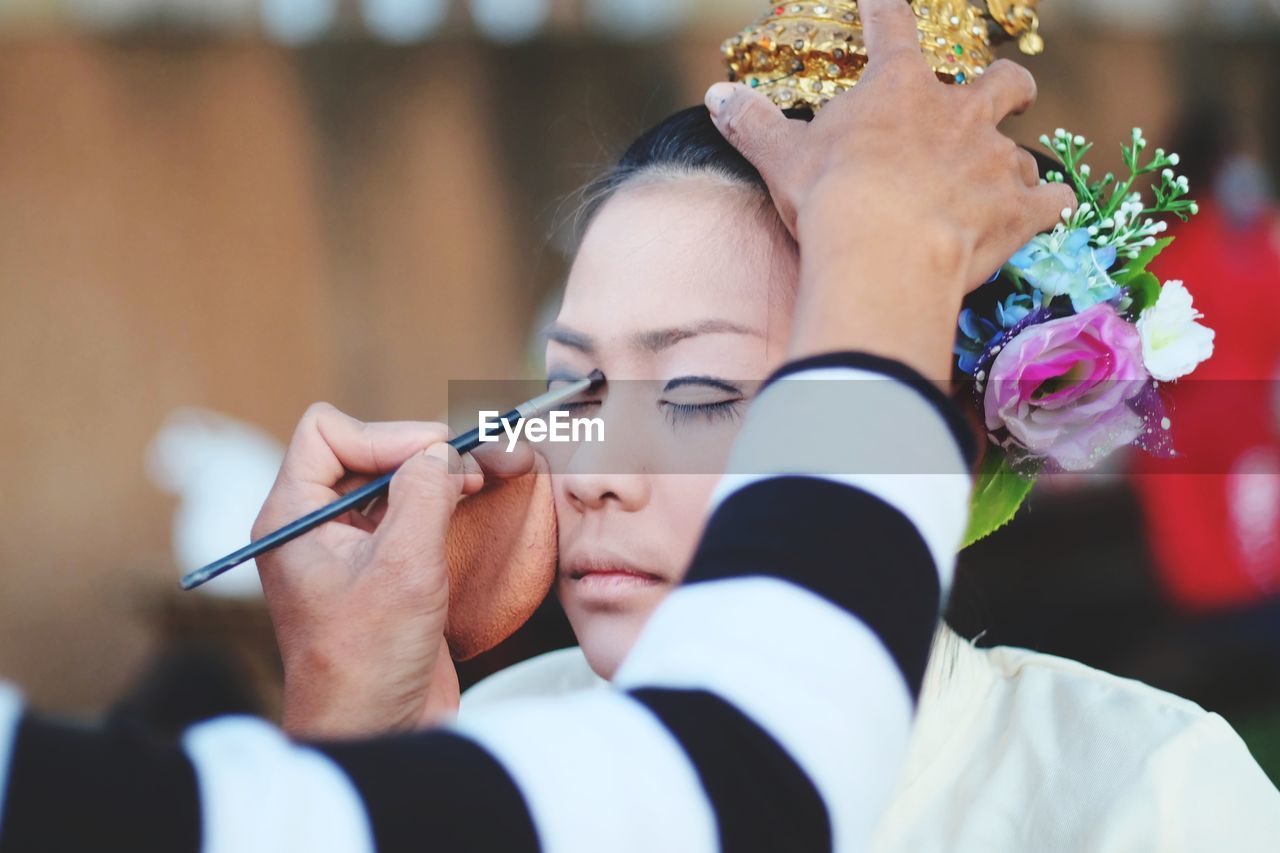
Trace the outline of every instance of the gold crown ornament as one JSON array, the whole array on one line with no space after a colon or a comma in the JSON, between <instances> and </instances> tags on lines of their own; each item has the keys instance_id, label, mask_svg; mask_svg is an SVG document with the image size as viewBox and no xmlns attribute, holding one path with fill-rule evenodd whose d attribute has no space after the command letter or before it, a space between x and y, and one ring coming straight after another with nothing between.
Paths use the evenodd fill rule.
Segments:
<instances>
[{"instance_id":1,"label":"gold crown ornament","mask_svg":"<svg viewBox=\"0 0 1280 853\"><path fill-rule=\"evenodd\" d=\"M856 0L832 0L828 2L791 2L774 6L749 27L722 43L731 81L742 81L766 94L782 108L807 106L815 111L831 98L856 84L868 60ZM993 60L993 47L1016 38L1023 53L1035 56L1043 51L1035 0L987 0L976 6L965 0L909 0L917 19L922 51L941 80L961 85L982 75Z\"/></svg>"}]
</instances>

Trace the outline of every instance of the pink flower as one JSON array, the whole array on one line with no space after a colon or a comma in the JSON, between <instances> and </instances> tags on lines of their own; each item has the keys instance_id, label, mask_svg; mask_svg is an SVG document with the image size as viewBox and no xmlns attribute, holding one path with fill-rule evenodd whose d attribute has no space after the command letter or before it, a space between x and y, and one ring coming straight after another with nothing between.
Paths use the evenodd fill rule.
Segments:
<instances>
[{"instance_id":1,"label":"pink flower","mask_svg":"<svg viewBox=\"0 0 1280 853\"><path fill-rule=\"evenodd\" d=\"M1068 471L1087 470L1115 449L1133 442L1143 430L1143 419L1126 404L1143 390L1150 378L1143 365L1142 339L1134 326L1121 318L1110 304L1101 303L1075 315L1028 327L1003 347L992 364L984 402L986 424L989 430L1006 429L1015 442L1034 456L1049 458Z\"/></svg>"}]
</instances>

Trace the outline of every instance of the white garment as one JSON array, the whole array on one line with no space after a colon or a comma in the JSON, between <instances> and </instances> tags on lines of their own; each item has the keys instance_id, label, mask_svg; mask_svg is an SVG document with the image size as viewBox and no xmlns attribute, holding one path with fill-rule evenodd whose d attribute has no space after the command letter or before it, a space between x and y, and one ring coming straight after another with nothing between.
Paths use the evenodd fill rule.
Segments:
<instances>
[{"instance_id":1,"label":"white garment","mask_svg":"<svg viewBox=\"0 0 1280 853\"><path fill-rule=\"evenodd\" d=\"M878 853L945 851L952 853L1008 851L1115 853L1122 851L1269 853L1280 851L1280 793L1269 781L1226 720L1174 695L1061 658L1010 647L979 650L945 627L939 633L926 677L906 763L893 798L877 830L872 850ZM593 673L578 647L545 654L501 671L470 688L462 697L460 715L520 697L548 696L607 687L608 683Z\"/></svg>"}]
</instances>

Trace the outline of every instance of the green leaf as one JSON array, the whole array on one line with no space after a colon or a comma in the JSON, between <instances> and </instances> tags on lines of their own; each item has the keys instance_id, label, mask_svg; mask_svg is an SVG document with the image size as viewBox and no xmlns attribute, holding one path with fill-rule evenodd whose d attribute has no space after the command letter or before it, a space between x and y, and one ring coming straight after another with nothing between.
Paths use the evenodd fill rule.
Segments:
<instances>
[{"instance_id":1,"label":"green leaf","mask_svg":"<svg viewBox=\"0 0 1280 853\"><path fill-rule=\"evenodd\" d=\"M989 447L978 475L971 503L971 512L969 524L962 547L965 548L1001 528L1011 521L1034 485L1035 477L1021 475L1013 469L1006 455L993 447Z\"/></svg>"},{"instance_id":2,"label":"green leaf","mask_svg":"<svg viewBox=\"0 0 1280 853\"><path fill-rule=\"evenodd\" d=\"M1156 302L1159 297L1161 286L1158 278L1150 272L1144 272L1129 280L1125 286L1132 303L1128 312L1135 318L1139 316L1143 310Z\"/></svg>"},{"instance_id":3,"label":"green leaf","mask_svg":"<svg viewBox=\"0 0 1280 853\"><path fill-rule=\"evenodd\" d=\"M1134 259L1127 264L1121 271L1112 277L1117 285L1129 288L1131 280L1146 274L1147 266L1174 241L1174 237L1168 237L1158 241L1153 245L1146 248Z\"/></svg>"}]
</instances>

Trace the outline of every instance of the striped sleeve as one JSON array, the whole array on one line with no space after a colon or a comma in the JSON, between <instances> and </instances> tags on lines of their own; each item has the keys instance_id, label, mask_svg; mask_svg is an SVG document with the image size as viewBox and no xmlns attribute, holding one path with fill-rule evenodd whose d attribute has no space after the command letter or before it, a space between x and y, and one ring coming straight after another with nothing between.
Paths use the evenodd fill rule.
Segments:
<instances>
[{"instance_id":1,"label":"striped sleeve","mask_svg":"<svg viewBox=\"0 0 1280 853\"><path fill-rule=\"evenodd\" d=\"M967 518L976 440L959 412L937 388L900 365L860 354L835 354L788 365L767 382L749 411L685 582L658 608L613 681L618 692L495 707L470 717L459 729L498 757L523 791L544 850L609 850L850 851L864 849L905 756L914 705Z\"/></svg>"},{"instance_id":2,"label":"striped sleeve","mask_svg":"<svg viewBox=\"0 0 1280 853\"><path fill-rule=\"evenodd\" d=\"M902 761L924 665L967 514L973 441L967 428L941 393L902 366L855 353L790 364L770 379L749 411L685 582L657 609L609 690L495 706L443 730L359 742L300 745L259 720L225 719L195 727L179 745L167 748L104 733L93 736L19 718L16 700L0 692L0 850L158 847L137 842L140 832L172 851L539 851L853 851L864 849Z\"/></svg>"}]
</instances>

